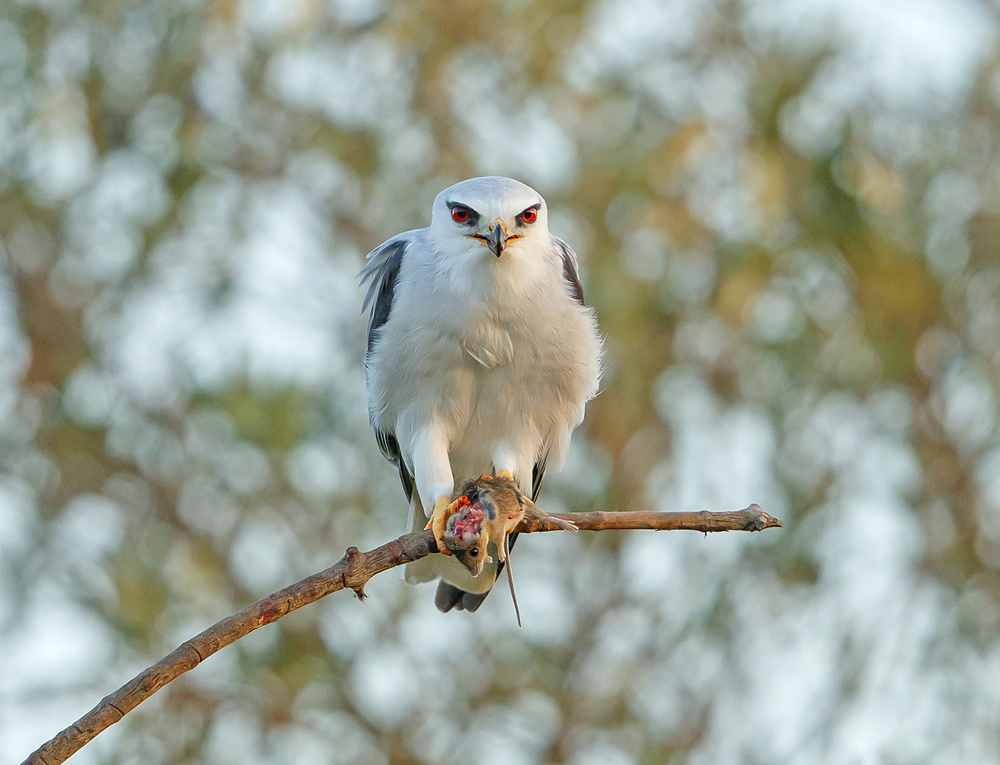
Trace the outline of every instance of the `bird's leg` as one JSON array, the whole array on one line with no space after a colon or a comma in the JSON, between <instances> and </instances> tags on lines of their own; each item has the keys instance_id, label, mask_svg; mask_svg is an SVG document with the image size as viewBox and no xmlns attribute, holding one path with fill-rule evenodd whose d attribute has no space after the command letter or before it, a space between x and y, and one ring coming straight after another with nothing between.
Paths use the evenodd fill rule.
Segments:
<instances>
[{"instance_id":1,"label":"bird's leg","mask_svg":"<svg viewBox=\"0 0 1000 765\"><path fill-rule=\"evenodd\" d=\"M425 527L432 530L438 547L438 551L446 555L451 555L450 551L445 545L443 539L447 519L453 510L452 506L458 504L459 500L452 502L450 495L442 495L437 499L429 520Z\"/></svg>"},{"instance_id":2,"label":"bird's leg","mask_svg":"<svg viewBox=\"0 0 1000 765\"><path fill-rule=\"evenodd\" d=\"M510 470L506 469L501 469L495 473L495 477L499 479L503 479L510 482L516 486L516 482Z\"/></svg>"},{"instance_id":3,"label":"bird's leg","mask_svg":"<svg viewBox=\"0 0 1000 765\"><path fill-rule=\"evenodd\" d=\"M437 497L432 510L426 514L431 518L426 527L432 529L440 552L447 554L450 552L444 547L442 537L454 486L448 450L449 439L446 429L437 419L432 417L411 439L412 445L413 473L417 491L423 503Z\"/></svg>"}]
</instances>

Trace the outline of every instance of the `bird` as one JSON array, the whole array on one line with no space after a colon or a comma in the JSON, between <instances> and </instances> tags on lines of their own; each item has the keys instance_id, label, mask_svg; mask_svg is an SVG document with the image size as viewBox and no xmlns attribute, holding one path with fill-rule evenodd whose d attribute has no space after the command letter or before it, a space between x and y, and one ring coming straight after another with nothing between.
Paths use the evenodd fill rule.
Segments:
<instances>
[{"instance_id":1,"label":"bird","mask_svg":"<svg viewBox=\"0 0 1000 765\"><path fill-rule=\"evenodd\" d=\"M448 552L442 540L444 516L454 494L456 481L486 474L508 473L523 493L535 501L547 470L562 468L574 429L583 422L586 404L598 393L604 349L594 310L584 303L577 257L569 244L549 232L546 200L530 186L508 177L490 176L464 180L441 191L433 202L430 226L395 235L371 251L359 276L366 289L362 311L369 313L365 362L366 394L370 422L381 454L397 469L409 507L409 529L433 528L440 552ZM406 566L405 579L412 584L440 579L434 602L441 611L478 609L501 572L498 554L475 576L451 555L431 555Z\"/></svg>"}]
</instances>

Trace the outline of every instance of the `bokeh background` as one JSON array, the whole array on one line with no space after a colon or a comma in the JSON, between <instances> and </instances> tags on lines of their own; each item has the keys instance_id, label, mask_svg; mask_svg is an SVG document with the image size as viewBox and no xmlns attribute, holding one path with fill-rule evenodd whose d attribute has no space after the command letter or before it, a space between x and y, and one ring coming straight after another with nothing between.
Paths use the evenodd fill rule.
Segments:
<instances>
[{"instance_id":1,"label":"bokeh background","mask_svg":"<svg viewBox=\"0 0 1000 765\"><path fill-rule=\"evenodd\" d=\"M73 758L81 763L844 763L991 763L1000 759L1000 10L974 0L552 0L398 0L9 0L0 4L0 760L15 763L127 679L215 620L336 560L351 543L368 549L404 531L405 508L395 472L380 458L367 424L362 371L364 332L356 275L367 251L396 232L425 224L438 190L472 174L511 174L548 197L554 230L580 253L586 295L606 333L607 373L562 474L549 476L540 501L546 509L738 509L756 500L787 525L767 534L613 533L525 538L516 551L523 630L502 587L476 615L436 613L432 587L408 588L391 572L371 581L366 604L342 593L255 633L169 686Z\"/></svg>"}]
</instances>

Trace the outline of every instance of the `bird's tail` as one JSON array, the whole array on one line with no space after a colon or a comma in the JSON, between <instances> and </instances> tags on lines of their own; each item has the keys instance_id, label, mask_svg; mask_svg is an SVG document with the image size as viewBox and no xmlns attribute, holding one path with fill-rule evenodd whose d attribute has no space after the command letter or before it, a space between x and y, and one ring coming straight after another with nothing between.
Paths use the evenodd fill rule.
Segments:
<instances>
[{"instance_id":1,"label":"bird's tail","mask_svg":"<svg viewBox=\"0 0 1000 765\"><path fill-rule=\"evenodd\" d=\"M489 591L477 594L468 592L441 579L438 584L434 602L437 608L444 613L453 609L475 612L488 596Z\"/></svg>"}]
</instances>

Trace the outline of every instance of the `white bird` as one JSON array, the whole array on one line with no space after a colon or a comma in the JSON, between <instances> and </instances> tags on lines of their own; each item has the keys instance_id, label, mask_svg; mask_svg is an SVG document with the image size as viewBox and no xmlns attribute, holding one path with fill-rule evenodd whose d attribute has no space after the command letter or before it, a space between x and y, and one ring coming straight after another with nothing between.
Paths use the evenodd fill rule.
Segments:
<instances>
[{"instance_id":1,"label":"white bird","mask_svg":"<svg viewBox=\"0 0 1000 765\"><path fill-rule=\"evenodd\" d=\"M423 529L427 517L440 517L459 480L509 470L524 493L536 499L546 467L561 469L573 429L582 422L586 402L597 394L601 367L602 345L593 311L584 305L575 252L548 231L546 200L527 185L502 176L466 180L442 191L434 201L430 226L396 235L372 251L359 277L369 284L363 310L370 310L365 370L370 420L381 452L398 470L410 507L410 529ZM474 577L452 557L434 554L406 567L406 580L413 583L441 578L435 601L439 609L477 610L500 572L495 562Z\"/></svg>"}]
</instances>

